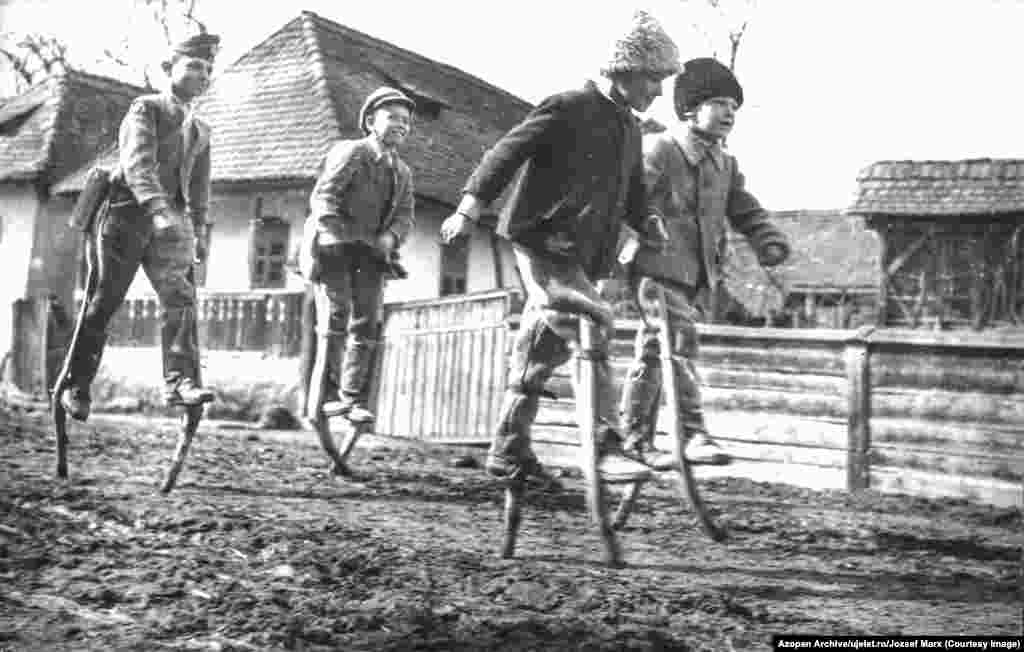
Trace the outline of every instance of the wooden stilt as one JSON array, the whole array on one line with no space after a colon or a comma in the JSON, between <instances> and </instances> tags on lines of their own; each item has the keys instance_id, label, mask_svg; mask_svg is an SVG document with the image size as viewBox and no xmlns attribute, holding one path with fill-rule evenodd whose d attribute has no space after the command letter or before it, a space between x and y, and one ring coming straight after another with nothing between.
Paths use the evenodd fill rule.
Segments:
<instances>
[{"instance_id":1,"label":"wooden stilt","mask_svg":"<svg viewBox=\"0 0 1024 652\"><path fill-rule=\"evenodd\" d=\"M506 487L505 494L504 517L504 532L501 550L501 557L507 559L514 558L518 533L521 522L521 506L523 495L525 491L525 483L522 478L517 478L509 483Z\"/></svg>"},{"instance_id":2,"label":"wooden stilt","mask_svg":"<svg viewBox=\"0 0 1024 652\"><path fill-rule=\"evenodd\" d=\"M658 286L659 307L662 318L659 330L659 341L662 366L662 385L670 416L669 422L675 444L676 467L678 468L680 492L685 505L691 506L701 528L714 541L722 541L727 537L726 533L711 517L700 495L692 469L684 454L687 440L679 410L679 391L672 358L672 340L666 295L664 289Z\"/></svg>"},{"instance_id":3,"label":"wooden stilt","mask_svg":"<svg viewBox=\"0 0 1024 652\"><path fill-rule=\"evenodd\" d=\"M204 405L187 406L182 417L182 427L178 437L178 441L164 480L159 491L167 495L174 487L181 471L200 421L204 412Z\"/></svg>"},{"instance_id":4,"label":"wooden stilt","mask_svg":"<svg viewBox=\"0 0 1024 652\"><path fill-rule=\"evenodd\" d=\"M585 484L587 503L591 518L598 531L603 549L603 561L610 566L617 567L624 566L620 547L606 510L604 487L598 470L597 421L597 382L593 358L593 330L595 326L589 319L581 318L579 344L576 357L576 374L575 401L581 446L582 468Z\"/></svg>"},{"instance_id":5,"label":"wooden stilt","mask_svg":"<svg viewBox=\"0 0 1024 652\"><path fill-rule=\"evenodd\" d=\"M320 442L332 466L332 472L336 475L347 475L348 471L345 461L335 444L330 428L329 418L322 414L322 409L329 367L327 363L328 347L328 335L318 335L315 358L307 398L306 413L309 419L313 422Z\"/></svg>"},{"instance_id":6,"label":"wooden stilt","mask_svg":"<svg viewBox=\"0 0 1024 652\"><path fill-rule=\"evenodd\" d=\"M616 530L620 530L624 528L638 500L644 482L635 482L626 486L622 493L621 501L612 520L612 527Z\"/></svg>"}]
</instances>

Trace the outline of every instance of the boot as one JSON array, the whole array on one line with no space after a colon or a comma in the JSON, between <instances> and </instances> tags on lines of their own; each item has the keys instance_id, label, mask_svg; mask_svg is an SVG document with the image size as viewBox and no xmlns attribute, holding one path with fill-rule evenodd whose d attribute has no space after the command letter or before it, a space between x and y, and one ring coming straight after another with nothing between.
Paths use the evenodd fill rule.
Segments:
<instances>
[{"instance_id":1,"label":"boot","mask_svg":"<svg viewBox=\"0 0 1024 652\"><path fill-rule=\"evenodd\" d=\"M342 333L334 333L326 335L319 335L316 346L318 355L322 346L325 356L325 379L310 378L310 383L323 382L323 387L320 411L325 418L347 415L349 405L345 405L340 395L339 388L339 382L341 363L341 358L345 345L346 336ZM315 415L315 406L311 406L307 411L310 417Z\"/></svg>"},{"instance_id":2,"label":"boot","mask_svg":"<svg viewBox=\"0 0 1024 652\"><path fill-rule=\"evenodd\" d=\"M612 483L625 483L649 480L653 471L647 464L633 456L628 455L623 448L621 436L612 428L607 428L599 445L598 472L602 480Z\"/></svg>"},{"instance_id":3,"label":"boot","mask_svg":"<svg viewBox=\"0 0 1024 652\"><path fill-rule=\"evenodd\" d=\"M675 456L670 452L664 451L655 447L651 437L644 433L631 432L626 438L623 447L624 454L629 457L645 464L656 471L668 471L676 468Z\"/></svg>"},{"instance_id":4,"label":"boot","mask_svg":"<svg viewBox=\"0 0 1024 652\"><path fill-rule=\"evenodd\" d=\"M521 481L536 487L557 490L561 488L561 483L544 468L530 448L530 430L538 409L538 395L524 393L511 389L506 391L501 411L501 418L486 459L485 470L490 476L505 482Z\"/></svg>"},{"instance_id":5,"label":"boot","mask_svg":"<svg viewBox=\"0 0 1024 652\"><path fill-rule=\"evenodd\" d=\"M90 414L91 408L91 398L88 386L80 386L72 384L66 385L61 393L60 398L61 403L68 415L74 419L83 422L87 420Z\"/></svg>"},{"instance_id":6,"label":"boot","mask_svg":"<svg viewBox=\"0 0 1024 652\"><path fill-rule=\"evenodd\" d=\"M193 379L185 377L168 384L165 396L167 406L181 406L192 407L211 402L216 398L212 389L197 385Z\"/></svg>"},{"instance_id":7,"label":"boot","mask_svg":"<svg viewBox=\"0 0 1024 652\"><path fill-rule=\"evenodd\" d=\"M83 422L87 420L91 412L91 399L90 386L98 370L106 340L106 334L102 332L92 332L83 325L80 330L71 359L67 381L61 390L60 401L67 413L74 419Z\"/></svg>"},{"instance_id":8,"label":"boot","mask_svg":"<svg viewBox=\"0 0 1024 652\"><path fill-rule=\"evenodd\" d=\"M333 400L325 402L322 408L323 415L328 417L345 416L352 424L369 424L375 422L375 416L368 408L362 400L353 397L343 396Z\"/></svg>"},{"instance_id":9,"label":"boot","mask_svg":"<svg viewBox=\"0 0 1024 652\"><path fill-rule=\"evenodd\" d=\"M732 456L727 452L705 431L692 431L684 452L686 460L692 464L722 466L731 464Z\"/></svg>"},{"instance_id":10,"label":"boot","mask_svg":"<svg viewBox=\"0 0 1024 652\"><path fill-rule=\"evenodd\" d=\"M351 338L346 349L340 377L341 399L337 408L353 424L367 424L375 421L375 415L368 409L366 397L376 345L376 341ZM325 404L325 415L327 407Z\"/></svg>"}]
</instances>

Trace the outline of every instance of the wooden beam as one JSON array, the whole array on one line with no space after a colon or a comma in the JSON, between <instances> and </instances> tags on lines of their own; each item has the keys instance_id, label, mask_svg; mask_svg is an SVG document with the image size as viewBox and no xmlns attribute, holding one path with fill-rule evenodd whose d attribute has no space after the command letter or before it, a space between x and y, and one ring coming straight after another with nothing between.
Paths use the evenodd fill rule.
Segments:
<instances>
[{"instance_id":1,"label":"wooden beam","mask_svg":"<svg viewBox=\"0 0 1024 652\"><path fill-rule=\"evenodd\" d=\"M873 330L869 328L864 330L846 345L845 358L849 387L848 399L849 405L848 422L847 473L847 490L854 491L868 488L870 484L870 474L869 463L871 404L870 355L868 337Z\"/></svg>"}]
</instances>

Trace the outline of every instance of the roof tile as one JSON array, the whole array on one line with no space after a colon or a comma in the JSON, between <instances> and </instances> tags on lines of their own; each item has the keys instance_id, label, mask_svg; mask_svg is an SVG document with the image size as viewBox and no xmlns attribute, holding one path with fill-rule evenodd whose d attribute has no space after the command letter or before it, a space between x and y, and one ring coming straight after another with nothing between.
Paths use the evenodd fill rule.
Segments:
<instances>
[{"instance_id":1,"label":"roof tile","mask_svg":"<svg viewBox=\"0 0 1024 652\"><path fill-rule=\"evenodd\" d=\"M858 189L848 212L853 214L928 215L940 216L1024 213L1024 160L1012 159L972 159L957 161L881 161L870 164L858 174Z\"/></svg>"}]
</instances>

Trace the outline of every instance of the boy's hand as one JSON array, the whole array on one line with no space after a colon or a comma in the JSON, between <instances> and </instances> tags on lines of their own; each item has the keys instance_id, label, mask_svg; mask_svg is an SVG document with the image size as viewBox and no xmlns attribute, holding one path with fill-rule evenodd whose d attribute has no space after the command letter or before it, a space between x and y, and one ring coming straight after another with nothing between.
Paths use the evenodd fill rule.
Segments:
<instances>
[{"instance_id":1,"label":"boy's hand","mask_svg":"<svg viewBox=\"0 0 1024 652\"><path fill-rule=\"evenodd\" d=\"M393 232L389 231L385 231L377 236L377 247L386 254L389 254L393 252L397 249L398 243L397 238Z\"/></svg>"},{"instance_id":2,"label":"boy's hand","mask_svg":"<svg viewBox=\"0 0 1024 652\"><path fill-rule=\"evenodd\" d=\"M151 218L154 230L157 233L166 231L177 228L183 225L183 216L175 212L168 209L162 209L152 213Z\"/></svg>"},{"instance_id":3,"label":"boy's hand","mask_svg":"<svg viewBox=\"0 0 1024 652\"><path fill-rule=\"evenodd\" d=\"M473 222L468 216L459 212L457 212L446 218L441 227L440 235L444 244L450 244L458 238L468 236L472 230Z\"/></svg>"},{"instance_id":4,"label":"boy's hand","mask_svg":"<svg viewBox=\"0 0 1024 652\"><path fill-rule=\"evenodd\" d=\"M210 243L210 226L207 224L197 224L194 226L195 240L195 263L200 264L207 261Z\"/></svg>"},{"instance_id":5,"label":"boy's hand","mask_svg":"<svg viewBox=\"0 0 1024 652\"><path fill-rule=\"evenodd\" d=\"M762 264L767 267L773 267L778 265L785 261L788 256L788 252L787 248L779 244L773 243L765 245L761 253Z\"/></svg>"},{"instance_id":6,"label":"boy's hand","mask_svg":"<svg viewBox=\"0 0 1024 652\"><path fill-rule=\"evenodd\" d=\"M643 239L642 243L645 247L650 248L662 253L668 248L670 237L669 233L662 217L658 215L652 215L647 219L646 233L642 234Z\"/></svg>"}]
</instances>

